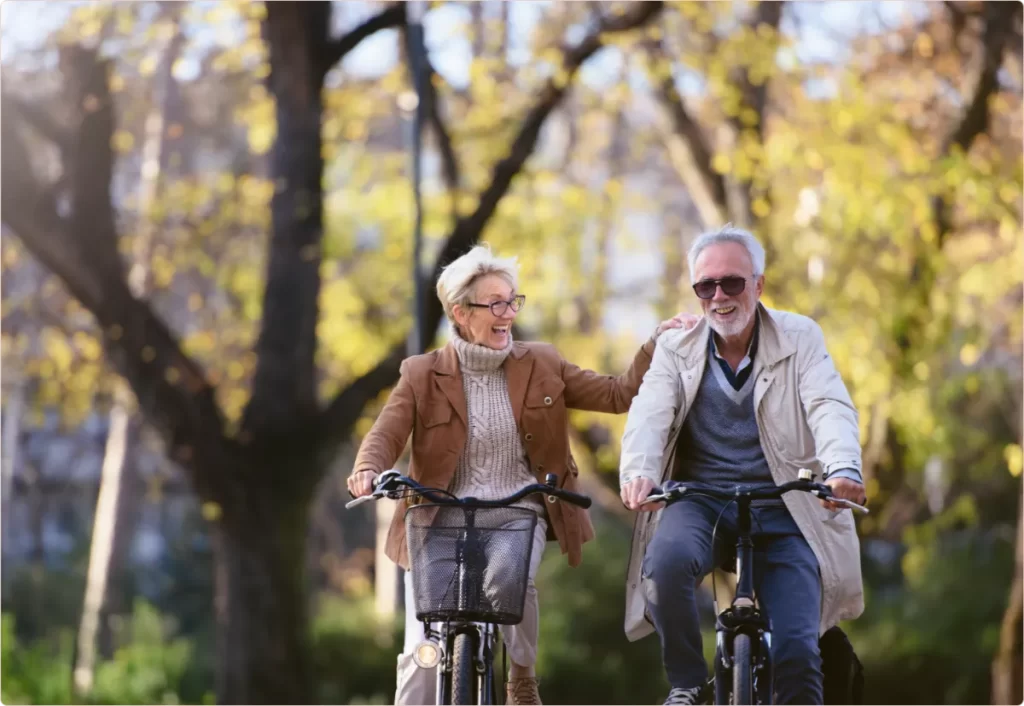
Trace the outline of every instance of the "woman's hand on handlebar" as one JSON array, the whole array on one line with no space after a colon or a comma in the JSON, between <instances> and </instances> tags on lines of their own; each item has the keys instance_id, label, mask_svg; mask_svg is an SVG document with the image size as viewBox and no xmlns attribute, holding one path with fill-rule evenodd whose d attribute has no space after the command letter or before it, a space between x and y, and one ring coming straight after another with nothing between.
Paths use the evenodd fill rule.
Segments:
<instances>
[{"instance_id":1,"label":"woman's hand on handlebar","mask_svg":"<svg viewBox=\"0 0 1024 706\"><path fill-rule=\"evenodd\" d=\"M645 477L639 477L623 485L620 491L620 496L623 502L628 509L636 511L654 511L660 509L661 504L656 502L650 503L644 502L647 497L656 486L654 481Z\"/></svg>"},{"instance_id":2,"label":"woman's hand on handlebar","mask_svg":"<svg viewBox=\"0 0 1024 706\"><path fill-rule=\"evenodd\" d=\"M347 480L348 491L355 498L362 497L371 494L374 489L373 481L378 477L377 473L371 470L361 470L350 475Z\"/></svg>"},{"instance_id":3,"label":"woman's hand on handlebar","mask_svg":"<svg viewBox=\"0 0 1024 706\"><path fill-rule=\"evenodd\" d=\"M830 488L834 497L847 500L862 506L866 504L866 495L864 485L848 478L841 477L826 480L824 484ZM821 503L826 509L834 511L843 509L844 506L822 498Z\"/></svg>"}]
</instances>

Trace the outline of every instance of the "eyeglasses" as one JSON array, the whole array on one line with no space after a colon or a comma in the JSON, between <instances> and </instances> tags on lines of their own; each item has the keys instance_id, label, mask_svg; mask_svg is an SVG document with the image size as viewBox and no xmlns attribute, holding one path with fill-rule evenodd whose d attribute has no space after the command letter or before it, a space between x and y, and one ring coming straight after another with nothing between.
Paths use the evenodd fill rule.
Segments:
<instances>
[{"instance_id":1,"label":"eyeglasses","mask_svg":"<svg viewBox=\"0 0 1024 706\"><path fill-rule=\"evenodd\" d=\"M744 291L746 282L748 278L739 276L728 276L720 279L707 279L699 281L693 284L694 293L701 299L709 299L713 298L719 285L727 296L735 296Z\"/></svg>"},{"instance_id":2,"label":"eyeglasses","mask_svg":"<svg viewBox=\"0 0 1024 706\"><path fill-rule=\"evenodd\" d=\"M513 312L517 312L522 308L525 303L526 297L520 294L507 301L501 300L496 301L486 304L469 303L468 306L478 308L488 308L495 317L499 317L505 314L508 308L511 307Z\"/></svg>"}]
</instances>

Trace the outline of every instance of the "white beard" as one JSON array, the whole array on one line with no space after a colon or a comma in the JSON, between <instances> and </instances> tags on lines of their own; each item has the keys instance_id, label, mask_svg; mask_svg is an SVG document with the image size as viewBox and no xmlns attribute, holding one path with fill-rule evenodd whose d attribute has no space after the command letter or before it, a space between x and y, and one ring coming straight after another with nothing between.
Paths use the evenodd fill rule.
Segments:
<instances>
[{"instance_id":1,"label":"white beard","mask_svg":"<svg viewBox=\"0 0 1024 706\"><path fill-rule=\"evenodd\" d=\"M743 332L743 331L749 323L754 313L753 307L748 308L745 304L736 304L739 315L730 321L724 322L717 320L713 312L709 312L707 318L709 325L713 331L723 338L728 338L736 336Z\"/></svg>"}]
</instances>

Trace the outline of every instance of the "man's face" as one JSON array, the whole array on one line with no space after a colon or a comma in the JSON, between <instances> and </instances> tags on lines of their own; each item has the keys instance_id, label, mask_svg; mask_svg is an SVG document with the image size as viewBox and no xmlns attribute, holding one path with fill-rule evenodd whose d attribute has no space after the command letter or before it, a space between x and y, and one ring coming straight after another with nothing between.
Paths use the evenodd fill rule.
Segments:
<instances>
[{"instance_id":1,"label":"man's face","mask_svg":"<svg viewBox=\"0 0 1024 706\"><path fill-rule=\"evenodd\" d=\"M756 305L763 290L763 275L753 279L753 263L745 247L739 243L725 242L711 245L702 250L695 262L695 284L705 280L718 280L729 277L743 278L745 282L742 291L733 295L726 294L721 284L715 288L714 295L708 299L700 299L702 309L712 329L722 337L732 337L741 334L750 322L756 309Z\"/></svg>"}]
</instances>

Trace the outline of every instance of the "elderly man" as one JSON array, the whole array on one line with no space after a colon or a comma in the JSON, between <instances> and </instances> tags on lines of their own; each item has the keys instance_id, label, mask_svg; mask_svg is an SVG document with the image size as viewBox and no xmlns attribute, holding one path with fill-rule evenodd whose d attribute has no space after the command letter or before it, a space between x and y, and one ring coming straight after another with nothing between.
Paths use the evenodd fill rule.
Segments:
<instances>
[{"instance_id":1,"label":"elderly man","mask_svg":"<svg viewBox=\"0 0 1024 706\"><path fill-rule=\"evenodd\" d=\"M664 333L628 415L620 466L621 497L629 509L638 510L627 582L626 633L632 641L657 630L671 690L665 704L694 704L707 677L695 593L699 581L716 566L716 552L734 545L736 505L702 496L686 498L666 508L644 502L653 487L670 479L708 483L722 486L780 484L795 479L801 467L815 470L837 497L864 503L857 412L828 354L820 326L805 316L768 309L758 302L764 286L765 251L753 234L728 226L697 238L688 254L691 279L705 316L696 327ZM822 676L817 637L840 620L857 617L863 609L859 546L851 513L804 493L789 493L781 500L754 504L755 584L759 602L772 621L776 702L822 704ZM717 520L716 547L712 548L712 531Z\"/></svg>"}]
</instances>

